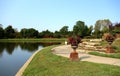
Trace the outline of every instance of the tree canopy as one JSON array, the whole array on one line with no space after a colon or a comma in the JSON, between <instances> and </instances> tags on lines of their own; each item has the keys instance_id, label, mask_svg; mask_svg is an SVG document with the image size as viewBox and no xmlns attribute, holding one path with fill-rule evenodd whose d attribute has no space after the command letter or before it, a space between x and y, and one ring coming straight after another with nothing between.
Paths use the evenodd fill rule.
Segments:
<instances>
[{"instance_id":1,"label":"tree canopy","mask_svg":"<svg viewBox=\"0 0 120 76\"><path fill-rule=\"evenodd\" d=\"M32 28L28 29L25 28L20 31L20 32L22 36L22 37L27 38L37 38L38 36L39 31L38 33L38 31Z\"/></svg>"},{"instance_id":2,"label":"tree canopy","mask_svg":"<svg viewBox=\"0 0 120 76\"><path fill-rule=\"evenodd\" d=\"M54 32L49 31L48 29L46 30L44 30L40 32L37 30L33 28L24 28L20 30L20 32L17 31L17 29L13 28L12 25L9 25L4 29L2 24L0 24L0 39L5 38L66 38L70 36L75 35L83 37L88 37L101 38L104 33L110 32L114 34L119 33L120 33L120 23L117 23L113 25L113 23L108 19L105 19L101 20L97 20L95 24L96 25L93 25L89 26L84 23L86 22L81 21L77 21L75 25L73 26L73 30L68 30L69 27L68 26L64 26Z\"/></svg>"},{"instance_id":3,"label":"tree canopy","mask_svg":"<svg viewBox=\"0 0 120 76\"><path fill-rule=\"evenodd\" d=\"M8 25L10 26L6 27L4 31L5 31L5 37L8 38L14 38L15 36L15 31L12 27L12 25Z\"/></svg>"},{"instance_id":4,"label":"tree canopy","mask_svg":"<svg viewBox=\"0 0 120 76\"><path fill-rule=\"evenodd\" d=\"M94 31L94 33L93 33L96 38L100 38L101 37L103 33L109 32L109 26L113 24L112 23L109 19L105 19L103 20L97 20L95 24Z\"/></svg>"},{"instance_id":5,"label":"tree canopy","mask_svg":"<svg viewBox=\"0 0 120 76\"><path fill-rule=\"evenodd\" d=\"M77 35L82 37L86 36L90 36L91 33L93 28L92 26L89 27L86 25L85 24L83 21L77 21L75 26L74 24L73 30L73 33Z\"/></svg>"},{"instance_id":6,"label":"tree canopy","mask_svg":"<svg viewBox=\"0 0 120 76\"><path fill-rule=\"evenodd\" d=\"M2 26L0 26L0 39L3 38L4 38L4 28L3 30Z\"/></svg>"}]
</instances>

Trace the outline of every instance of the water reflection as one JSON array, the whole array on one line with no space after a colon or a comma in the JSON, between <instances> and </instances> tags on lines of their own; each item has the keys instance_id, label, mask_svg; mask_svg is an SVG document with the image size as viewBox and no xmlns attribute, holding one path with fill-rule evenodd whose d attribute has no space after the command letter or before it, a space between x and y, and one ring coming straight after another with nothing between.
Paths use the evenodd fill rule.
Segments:
<instances>
[{"instance_id":1,"label":"water reflection","mask_svg":"<svg viewBox=\"0 0 120 76\"><path fill-rule=\"evenodd\" d=\"M55 43L38 43L30 42L32 43L25 42L17 43L13 42L15 43L10 43L6 42L8 43L4 42L6 43L0 43L0 76L15 76L15 75L20 68L33 53L37 50L49 45L53 45Z\"/></svg>"},{"instance_id":2,"label":"water reflection","mask_svg":"<svg viewBox=\"0 0 120 76\"><path fill-rule=\"evenodd\" d=\"M16 48L16 44L14 43L0 43L0 55L3 53L4 49L6 50L8 54L12 54L12 51L13 53L15 46Z\"/></svg>"},{"instance_id":3,"label":"water reflection","mask_svg":"<svg viewBox=\"0 0 120 76\"><path fill-rule=\"evenodd\" d=\"M20 48L24 51L35 52L33 51L38 50L39 46L42 46L43 47L55 44L60 44L58 43L38 43L30 42L32 43L27 42L17 43L11 43L7 42L9 43L4 42L6 43L3 42L1 43L0 44L0 57L1 57L3 52L5 51L10 55L13 53L15 48L20 46Z\"/></svg>"},{"instance_id":4,"label":"water reflection","mask_svg":"<svg viewBox=\"0 0 120 76\"><path fill-rule=\"evenodd\" d=\"M20 46L22 50L26 50L30 52L34 52L33 51L38 49L38 46L41 44L37 43L20 43Z\"/></svg>"}]
</instances>

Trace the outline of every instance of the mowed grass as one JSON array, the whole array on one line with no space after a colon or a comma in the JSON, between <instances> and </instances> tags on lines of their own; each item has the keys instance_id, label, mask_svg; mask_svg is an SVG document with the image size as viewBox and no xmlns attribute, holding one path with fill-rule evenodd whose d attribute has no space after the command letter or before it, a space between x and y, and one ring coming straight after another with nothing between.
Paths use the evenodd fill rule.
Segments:
<instances>
[{"instance_id":1,"label":"mowed grass","mask_svg":"<svg viewBox=\"0 0 120 76\"><path fill-rule=\"evenodd\" d=\"M99 56L108 57L112 58L116 58L120 59L120 53L106 54L108 53L104 54L106 53L93 52L89 52L89 54Z\"/></svg>"},{"instance_id":2,"label":"mowed grass","mask_svg":"<svg viewBox=\"0 0 120 76\"><path fill-rule=\"evenodd\" d=\"M46 47L43 49L38 53L36 55L31 62L24 72L22 76L120 76L120 67L118 66L109 65L105 64L91 63L93 62L76 61L78 62L71 61L67 58L55 55L51 52L51 49L56 46L48 46L50 47Z\"/></svg>"}]
</instances>

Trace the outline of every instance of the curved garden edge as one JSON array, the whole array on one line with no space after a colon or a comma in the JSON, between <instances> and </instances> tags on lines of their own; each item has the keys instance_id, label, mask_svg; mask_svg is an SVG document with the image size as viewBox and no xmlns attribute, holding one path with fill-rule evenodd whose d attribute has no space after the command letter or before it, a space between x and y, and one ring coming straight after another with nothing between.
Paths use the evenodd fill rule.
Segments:
<instances>
[{"instance_id":1,"label":"curved garden edge","mask_svg":"<svg viewBox=\"0 0 120 76\"><path fill-rule=\"evenodd\" d=\"M39 53L40 50L43 50L41 49L37 51L26 61L26 62L23 66L17 73L15 76L22 76L23 73L29 64L37 53ZM65 50L64 53L62 53L62 55L61 55L60 51L61 51L60 48L60 47L65 46L67 46L68 48L64 49L65 48L62 48L62 52L63 50L71 49L72 48L69 48L69 46L65 45L61 45L59 46L55 46L51 49L53 54L53 51L55 55L55 48L60 50L58 50L60 52L57 52L58 56L60 54L61 57L63 55L64 54L68 54L67 50L66 52ZM83 58L82 62L83 61L88 61L88 60L84 60L88 58ZM62 57L68 57L68 55L66 55L64 56ZM89 60L93 60L94 59L89 59ZM91 62L93 61L89 61ZM43 47L43 49L44 49L44 48ZM73 50L71 50L71 51L72 51Z\"/></svg>"},{"instance_id":2,"label":"curved garden edge","mask_svg":"<svg viewBox=\"0 0 120 76\"><path fill-rule=\"evenodd\" d=\"M22 76L22 75L24 71L31 61L36 54L41 50L43 49L40 49L38 50L34 53L32 55L25 63L19 70L16 74L15 76Z\"/></svg>"},{"instance_id":3,"label":"curved garden edge","mask_svg":"<svg viewBox=\"0 0 120 76\"><path fill-rule=\"evenodd\" d=\"M112 65L120 66L120 59L107 57L99 56L91 55L88 53L80 53L82 51L79 49L77 49L77 52L79 52L79 54L80 61L85 61L97 63L107 64ZM69 58L69 55L71 51L69 50L73 50L72 49L70 45L62 45L64 46L59 46L52 49L54 50L53 53L57 55Z\"/></svg>"},{"instance_id":4,"label":"curved garden edge","mask_svg":"<svg viewBox=\"0 0 120 76\"><path fill-rule=\"evenodd\" d=\"M46 47L43 48L38 50L32 54L32 55L23 65L18 71L15 76L22 76L23 73L27 67L34 57L38 52L45 48Z\"/></svg>"}]
</instances>

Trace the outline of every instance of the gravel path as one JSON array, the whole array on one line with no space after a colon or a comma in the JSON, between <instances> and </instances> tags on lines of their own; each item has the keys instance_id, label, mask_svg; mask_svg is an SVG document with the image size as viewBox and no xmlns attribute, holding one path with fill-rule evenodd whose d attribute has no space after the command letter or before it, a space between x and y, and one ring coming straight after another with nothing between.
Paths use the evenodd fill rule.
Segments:
<instances>
[{"instance_id":1,"label":"gravel path","mask_svg":"<svg viewBox=\"0 0 120 76\"><path fill-rule=\"evenodd\" d=\"M110 58L97 56L91 55L88 54L79 49L75 50L79 53L79 57L81 61L87 61L91 62L100 63L107 64L120 66L120 59ZM63 46L59 46L52 49L54 54L65 57L69 58L69 56L72 51L72 49L70 45L61 45Z\"/></svg>"}]
</instances>

